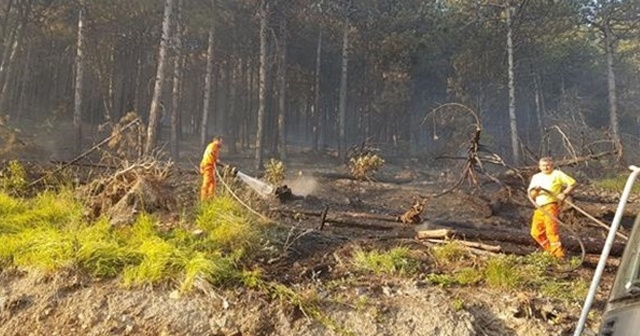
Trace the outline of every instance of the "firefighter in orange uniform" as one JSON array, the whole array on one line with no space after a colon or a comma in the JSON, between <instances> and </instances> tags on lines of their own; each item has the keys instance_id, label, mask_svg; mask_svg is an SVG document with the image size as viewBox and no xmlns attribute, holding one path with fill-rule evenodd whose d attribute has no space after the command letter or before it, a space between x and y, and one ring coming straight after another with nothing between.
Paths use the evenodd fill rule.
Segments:
<instances>
[{"instance_id":1,"label":"firefighter in orange uniform","mask_svg":"<svg viewBox=\"0 0 640 336\"><path fill-rule=\"evenodd\" d=\"M577 185L575 179L559 170L554 168L554 160L550 157L542 157L539 162L539 166L540 172L534 175L531 180L528 190L530 196L535 202L538 208L534 212L532 219L532 223L531 234L535 241L546 251L552 255L559 258L564 258L565 255L558 232L558 225L557 218L560 213L561 204L570 194Z\"/></svg>"},{"instance_id":2,"label":"firefighter in orange uniform","mask_svg":"<svg viewBox=\"0 0 640 336\"><path fill-rule=\"evenodd\" d=\"M216 136L208 146L207 146L200 164L200 172L203 178L200 195L201 202L207 200L215 196L216 184L216 164L218 160L219 151L223 144L222 137Z\"/></svg>"}]
</instances>

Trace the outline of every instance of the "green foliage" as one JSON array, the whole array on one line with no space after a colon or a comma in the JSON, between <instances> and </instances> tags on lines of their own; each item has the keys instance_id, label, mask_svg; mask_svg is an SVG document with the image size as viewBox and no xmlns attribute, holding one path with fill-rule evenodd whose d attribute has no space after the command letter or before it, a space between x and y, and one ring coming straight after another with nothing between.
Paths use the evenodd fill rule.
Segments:
<instances>
[{"instance_id":1,"label":"green foliage","mask_svg":"<svg viewBox=\"0 0 640 336\"><path fill-rule=\"evenodd\" d=\"M264 164L265 172L265 180L269 183L273 185L280 185L284 179L286 175L286 168L283 162L273 158L272 157L269 161Z\"/></svg>"},{"instance_id":2,"label":"green foliage","mask_svg":"<svg viewBox=\"0 0 640 336\"><path fill-rule=\"evenodd\" d=\"M26 171L23 165L19 161L11 160L0 172L0 191L13 194L20 194L24 192L27 186L27 176Z\"/></svg>"},{"instance_id":3,"label":"green foliage","mask_svg":"<svg viewBox=\"0 0 640 336\"><path fill-rule=\"evenodd\" d=\"M525 282L523 275L516 266L515 258L509 257L498 257L492 258L487 262L484 272L486 282L489 286L500 289L513 290L522 287Z\"/></svg>"},{"instance_id":4,"label":"green foliage","mask_svg":"<svg viewBox=\"0 0 640 336\"><path fill-rule=\"evenodd\" d=\"M241 207L234 199L229 196L220 196L213 199L209 202L205 202L200 205L199 212L196 219L196 226L208 233L208 242L217 248L224 248L233 249L254 246L259 238L256 224L249 216L246 210Z\"/></svg>"},{"instance_id":5,"label":"green foliage","mask_svg":"<svg viewBox=\"0 0 640 336\"><path fill-rule=\"evenodd\" d=\"M93 225L87 227L80 231L77 238L79 247L76 253L76 259L79 266L95 277L102 278L115 277L123 270L125 266L138 264L142 260L142 255L129 246L120 243L110 229L110 224L106 219L102 219Z\"/></svg>"},{"instance_id":6,"label":"green foliage","mask_svg":"<svg viewBox=\"0 0 640 336\"><path fill-rule=\"evenodd\" d=\"M348 164L351 174L355 179L362 180L371 180L377 172L384 164L385 160L377 154L371 153L367 153L365 154L356 156L349 159L349 164Z\"/></svg>"},{"instance_id":7,"label":"green foliage","mask_svg":"<svg viewBox=\"0 0 640 336\"><path fill-rule=\"evenodd\" d=\"M153 285L161 283L176 283L183 292L190 291L200 280L214 284L235 283L259 284L260 273L238 270L239 261L245 256L248 247L257 245L258 233L247 214L230 199L219 197L201 208L198 219L208 234L200 235L177 228L169 232L160 232L157 228L158 222L152 215L140 214L132 226L112 227L105 217L89 225L82 220L83 209L74 199L69 191L45 192L32 199L20 201L0 191L0 213L4 221L0 224L0 267L12 266L27 269L36 269L47 272L71 268L83 270L97 278L121 277L125 286Z\"/></svg>"},{"instance_id":8,"label":"green foliage","mask_svg":"<svg viewBox=\"0 0 640 336\"><path fill-rule=\"evenodd\" d=\"M579 301L586 297L588 292L589 284L583 279L578 279L569 282L547 281L541 284L540 290L545 296L572 301Z\"/></svg>"},{"instance_id":9,"label":"green foliage","mask_svg":"<svg viewBox=\"0 0 640 336\"><path fill-rule=\"evenodd\" d=\"M16 223L8 219L14 218L19 214L26 212L27 207L25 203L8 195L7 193L0 191L0 217L3 219L0 223L0 234L7 233L14 233L19 231L20 226Z\"/></svg>"},{"instance_id":10,"label":"green foliage","mask_svg":"<svg viewBox=\"0 0 640 336\"><path fill-rule=\"evenodd\" d=\"M454 241L448 242L446 244L434 247L432 251L437 261L444 264L449 264L458 262L465 258L466 252L459 243Z\"/></svg>"},{"instance_id":11,"label":"green foliage","mask_svg":"<svg viewBox=\"0 0 640 336\"><path fill-rule=\"evenodd\" d=\"M465 305L463 300L459 298L455 298L452 303L453 309L456 311L461 311L464 309Z\"/></svg>"},{"instance_id":12,"label":"green foliage","mask_svg":"<svg viewBox=\"0 0 640 336\"><path fill-rule=\"evenodd\" d=\"M466 267L456 272L454 277L457 283L461 285L471 285L479 283L483 278L482 272L475 268L470 267Z\"/></svg>"},{"instance_id":13,"label":"green foliage","mask_svg":"<svg viewBox=\"0 0 640 336\"><path fill-rule=\"evenodd\" d=\"M139 264L127 266L124 270L123 281L125 286L154 284L164 280L177 278L179 271L177 267L177 250L175 246L157 237L153 237L144 241L136 251L142 255L142 260Z\"/></svg>"},{"instance_id":14,"label":"green foliage","mask_svg":"<svg viewBox=\"0 0 640 336\"><path fill-rule=\"evenodd\" d=\"M453 286L456 282L452 275L448 274L440 274L432 273L427 275L427 280L433 284L438 285L442 287L448 287Z\"/></svg>"},{"instance_id":15,"label":"green foliage","mask_svg":"<svg viewBox=\"0 0 640 336\"><path fill-rule=\"evenodd\" d=\"M593 181L593 185L597 187L611 192L622 193L628 179L628 175L617 175ZM640 193L640 184L636 183L632 187L632 192L636 194Z\"/></svg>"},{"instance_id":16,"label":"green foliage","mask_svg":"<svg viewBox=\"0 0 640 336\"><path fill-rule=\"evenodd\" d=\"M463 286L476 284L482 281L484 277L482 272L474 268L466 267L452 273L442 274L431 274L427 275L427 279L432 283L438 285L442 287L449 287L455 285L459 285Z\"/></svg>"},{"instance_id":17,"label":"green foliage","mask_svg":"<svg viewBox=\"0 0 640 336\"><path fill-rule=\"evenodd\" d=\"M13 254L13 264L26 268L34 268L41 271L47 272L51 272L73 266L75 261L74 256L74 233L56 230L55 228L43 226L24 230L12 237L10 245L14 247L6 252L0 252L0 255Z\"/></svg>"},{"instance_id":18,"label":"green foliage","mask_svg":"<svg viewBox=\"0 0 640 336\"><path fill-rule=\"evenodd\" d=\"M366 252L361 249L357 249L354 253L352 262L356 268L372 272L375 274L412 274L417 272L418 268L418 260L412 257L409 249L405 247L397 247L385 252L375 251Z\"/></svg>"}]
</instances>

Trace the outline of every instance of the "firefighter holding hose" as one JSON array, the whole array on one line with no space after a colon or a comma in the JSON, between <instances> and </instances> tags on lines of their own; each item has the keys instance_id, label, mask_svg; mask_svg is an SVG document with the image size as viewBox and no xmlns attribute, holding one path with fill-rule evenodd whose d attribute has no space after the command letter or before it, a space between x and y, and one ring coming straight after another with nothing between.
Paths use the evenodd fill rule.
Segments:
<instances>
[{"instance_id":1,"label":"firefighter holding hose","mask_svg":"<svg viewBox=\"0 0 640 336\"><path fill-rule=\"evenodd\" d=\"M208 144L204 152L200 165L200 173L202 176L202 184L200 194L200 200L205 201L215 196L216 188L216 171L215 171L218 160L219 153L223 143L222 137L218 136L215 136L210 144Z\"/></svg>"},{"instance_id":2,"label":"firefighter holding hose","mask_svg":"<svg viewBox=\"0 0 640 336\"><path fill-rule=\"evenodd\" d=\"M531 180L528 189L529 196L535 201L537 207L533 215L531 225L531 235L538 244L547 252L556 257L561 259L565 257L564 251L558 231L558 223L557 219L560 212L562 202L569 196L576 186L576 181L572 177L557 169L554 169L554 160L550 157L544 157L539 160L539 166L540 172L534 175Z\"/></svg>"}]
</instances>

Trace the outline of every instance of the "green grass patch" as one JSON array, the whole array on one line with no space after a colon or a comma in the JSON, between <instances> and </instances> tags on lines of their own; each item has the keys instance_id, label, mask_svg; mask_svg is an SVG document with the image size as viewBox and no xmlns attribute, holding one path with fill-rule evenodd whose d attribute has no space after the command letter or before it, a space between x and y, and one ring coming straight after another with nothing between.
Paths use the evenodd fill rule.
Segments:
<instances>
[{"instance_id":1,"label":"green grass patch","mask_svg":"<svg viewBox=\"0 0 640 336\"><path fill-rule=\"evenodd\" d=\"M454 241L450 241L443 245L437 246L432 249L433 254L438 262L446 265L451 264L457 263L466 258L467 253L465 249L458 243Z\"/></svg>"},{"instance_id":2,"label":"green grass patch","mask_svg":"<svg viewBox=\"0 0 640 336\"><path fill-rule=\"evenodd\" d=\"M592 181L593 185L597 187L608 191L622 193L625 186L628 178L628 174L626 175L618 175L612 176ZM635 193L640 193L640 185L636 183L633 186L631 190Z\"/></svg>"},{"instance_id":3,"label":"green grass patch","mask_svg":"<svg viewBox=\"0 0 640 336\"><path fill-rule=\"evenodd\" d=\"M33 268L46 272L50 272L70 267L74 265L74 236L72 233L56 230L50 227L39 227L25 230L10 237L12 249L7 252L12 255L13 263L17 266L28 269Z\"/></svg>"},{"instance_id":4,"label":"green grass patch","mask_svg":"<svg viewBox=\"0 0 640 336\"><path fill-rule=\"evenodd\" d=\"M0 233L5 232L17 232L24 228L30 228L41 226L57 227L58 228L78 226L82 223L82 219L84 212L84 208L73 196L71 190L64 189L59 192L46 191L36 196L35 198L24 201L8 198L6 194L0 197L0 214L2 214L2 224L0 224Z\"/></svg>"},{"instance_id":5,"label":"green grass patch","mask_svg":"<svg viewBox=\"0 0 640 336\"><path fill-rule=\"evenodd\" d=\"M583 279L577 279L572 281L567 282L547 281L540 284L540 290L543 295L550 297L572 301L579 301L586 297L589 289L589 283Z\"/></svg>"},{"instance_id":6,"label":"green grass patch","mask_svg":"<svg viewBox=\"0 0 640 336\"><path fill-rule=\"evenodd\" d=\"M201 204L196 219L196 226L206 232L208 236L208 243L217 248L231 249L244 248L255 246L259 240L259 224L249 216L247 211L230 196L218 196L209 201Z\"/></svg>"},{"instance_id":7,"label":"green grass patch","mask_svg":"<svg viewBox=\"0 0 640 336\"><path fill-rule=\"evenodd\" d=\"M0 227L0 267L15 267L26 270L33 269L49 272L64 269L82 270L96 278L110 278L119 277L125 286L143 286L163 283L174 284L183 292L191 291L199 280L214 284L259 283L260 273L239 269L242 259L247 257L247 251L258 245L262 227L258 226L245 210L229 198L219 197L195 209L197 225L206 234L199 234L179 228L167 232L158 230L159 223L155 217L147 214L140 214L132 226L112 227L107 218L101 218L91 224L83 221L84 208L74 197L69 188L55 192L51 191L44 192L30 199L17 199L6 193L0 193L0 213L2 220Z\"/></svg>"},{"instance_id":8,"label":"green grass patch","mask_svg":"<svg viewBox=\"0 0 640 336\"><path fill-rule=\"evenodd\" d=\"M526 282L526 280L520 270L517 266L515 258L509 256L507 257L497 257L489 259L484 269L485 281L491 287L499 289L514 290L523 287Z\"/></svg>"},{"instance_id":9,"label":"green grass patch","mask_svg":"<svg viewBox=\"0 0 640 336\"><path fill-rule=\"evenodd\" d=\"M375 250L367 252L359 248L355 250L352 260L353 265L358 269L372 272L375 274L389 274L400 275L413 274L417 272L419 268L418 260L413 257L410 250L405 247L398 247L385 251L381 251Z\"/></svg>"}]
</instances>

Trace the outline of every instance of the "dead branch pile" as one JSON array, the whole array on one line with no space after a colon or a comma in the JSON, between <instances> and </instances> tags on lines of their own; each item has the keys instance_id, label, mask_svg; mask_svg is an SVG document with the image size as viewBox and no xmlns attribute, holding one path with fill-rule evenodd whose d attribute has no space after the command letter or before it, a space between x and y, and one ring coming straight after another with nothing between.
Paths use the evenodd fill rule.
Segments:
<instances>
[{"instance_id":1,"label":"dead branch pile","mask_svg":"<svg viewBox=\"0 0 640 336\"><path fill-rule=\"evenodd\" d=\"M87 185L79 189L81 199L85 200L90 210L89 217L97 218L103 215L108 217L112 225L120 225L129 224L134 221L137 214L142 212L151 213L159 211L170 211L175 210L177 204L172 187L168 181L173 164L169 162L159 161L153 158L146 158L135 162L125 164L117 171L111 175L96 179Z\"/></svg>"}]
</instances>

